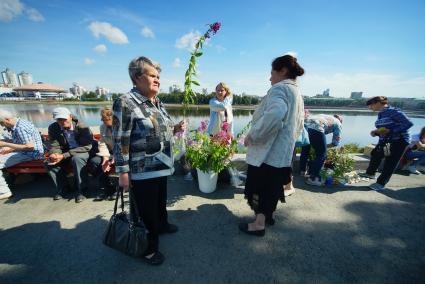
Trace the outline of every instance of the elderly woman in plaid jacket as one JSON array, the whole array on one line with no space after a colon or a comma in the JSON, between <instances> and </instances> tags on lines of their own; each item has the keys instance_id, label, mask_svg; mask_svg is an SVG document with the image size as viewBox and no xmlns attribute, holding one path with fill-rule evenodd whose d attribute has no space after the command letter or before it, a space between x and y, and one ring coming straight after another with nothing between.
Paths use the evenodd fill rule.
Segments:
<instances>
[{"instance_id":1,"label":"elderly woman in plaid jacket","mask_svg":"<svg viewBox=\"0 0 425 284\"><path fill-rule=\"evenodd\" d=\"M148 238L148 247L143 258L146 262L153 265L160 265L164 260L164 256L158 251L159 239L159 234L166 233L174 233L178 230L177 226L169 223L166 207L167 191L167 177L173 173L173 135L178 132L184 131L186 126L184 121L174 124L157 95L159 90L160 82L160 66L144 56L131 61L129 65L129 74L133 84L132 90L114 101L113 108L113 134L114 144L113 153L115 160L116 170L119 174L119 185L125 188L131 186L131 194L134 198L142 220L149 231Z\"/></svg>"}]
</instances>

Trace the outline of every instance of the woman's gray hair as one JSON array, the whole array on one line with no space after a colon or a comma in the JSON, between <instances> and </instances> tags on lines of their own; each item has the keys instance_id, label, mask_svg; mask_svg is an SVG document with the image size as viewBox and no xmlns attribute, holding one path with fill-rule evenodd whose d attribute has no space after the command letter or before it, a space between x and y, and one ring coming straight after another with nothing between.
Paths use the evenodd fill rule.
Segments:
<instances>
[{"instance_id":1,"label":"woman's gray hair","mask_svg":"<svg viewBox=\"0 0 425 284\"><path fill-rule=\"evenodd\" d=\"M10 112L6 110L0 110L0 121L3 121L8 118L13 118L16 116L14 115Z\"/></svg>"},{"instance_id":2,"label":"woman's gray hair","mask_svg":"<svg viewBox=\"0 0 425 284\"><path fill-rule=\"evenodd\" d=\"M154 61L146 57L142 56L132 60L129 64L129 65L128 69L130 78L132 81L133 85L136 85L135 81L137 77L141 76L145 71L145 64L154 67L160 74L161 70L160 65Z\"/></svg>"}]
</instances>

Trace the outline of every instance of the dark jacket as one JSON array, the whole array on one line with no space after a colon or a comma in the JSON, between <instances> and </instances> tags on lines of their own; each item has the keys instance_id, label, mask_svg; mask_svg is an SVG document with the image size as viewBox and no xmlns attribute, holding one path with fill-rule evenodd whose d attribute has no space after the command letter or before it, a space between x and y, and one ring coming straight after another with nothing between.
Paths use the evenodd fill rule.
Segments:
<instances>
[{"instance_id":1,"label":"dark jacket","mask_svg":"<svg viewBox=\"0 0 425 284\"><path fill-rule=\"evenodd\" d=\"M64 158L68 158L78 153L86 153L91 151L95 142L93 135L89 127L80 122L79 122L77 118L73 118L73 124L75 135L75 140L80 146L69 150L69 144L64 134L62 129L59 124L55 122L50 125L48 129L48 134L50 145L49 154L58 153L63 154Z\"/></svg>"}]
</instances>

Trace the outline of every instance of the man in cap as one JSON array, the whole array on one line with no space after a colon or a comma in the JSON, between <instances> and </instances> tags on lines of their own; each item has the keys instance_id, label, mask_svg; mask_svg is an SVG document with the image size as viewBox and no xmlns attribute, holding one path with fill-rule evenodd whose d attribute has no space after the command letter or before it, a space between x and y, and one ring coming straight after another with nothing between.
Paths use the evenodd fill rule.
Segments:
<instances>
[{"instance_id":1,"label":"man in cap","mask_svg":"<svg viewBox=\"0 0 425 284\"><path fill-rule=\"evenodd\" d=\"M0 155L0 199L5 199L11 197L12 194L1 170L5 168L10 167L19 163L43 158L43 154L44 152L41 137L39 132L31 122L17 117L9 112L4 110L0 110L0 125L7 128L11 132L12 140L11 142L0 140L0 148L9 148L14 150Z\"/></svg>"},{"instance_id":2,"label":"man in cap","mask_svg":"<svg viewBox=\"0 0 425 284\"><path fill-rule=\"evenodd\" d=\"M53 200L60 200L66 192L66 186L67 184L65 168L70 162L72 164L77 190L75 200L78 203L84 200L83 192L87 187L87 181L88 177L86 167L88 161L94 149L95 142L90 128L82 123L75 117L71 113L66 107L58 107L53 110L53 117L56 121L49 126L48 131L49 140L51 144L49 152L49 158L47 164L48 173L52 178L58 191Z\"/></svg>"}]
</instances>

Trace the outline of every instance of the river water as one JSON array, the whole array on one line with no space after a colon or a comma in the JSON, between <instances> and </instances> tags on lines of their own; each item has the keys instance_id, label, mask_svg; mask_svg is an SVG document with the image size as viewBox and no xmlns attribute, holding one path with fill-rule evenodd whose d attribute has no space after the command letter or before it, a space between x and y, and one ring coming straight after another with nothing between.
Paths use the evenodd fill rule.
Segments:
<instances>
[{"instance_id":1,"label":"river water","mask_svg":"<svg viewBox=\"0 0 425 284\"><path fill-rule=\"evenodd\" d=\"M8 110L18 115L20 117L32 121L36 127L42 128L46 128L53 122L52 115L52 111L55 107L62 106L67 107L73 114L90 126L96 126L100 125L100 111L103 106L71 105L35 104L18 104L14 105L8 104L2 104L0 109ZM362 146L372 143L376 143L377 139L370 136L369 132L373 129L377 114L366 110L362 111L318 109L309 111L312 113L319 113L340 114L344 116L343 125L342 144L351 143L356 143ZM196 110L192 109L187 113L186 117L189 121L190 128L197 128L202 120L207 120L209 117L209 109L200 109ZM234 127L236 135L251 119L253 111L249 110L234 110ZM409 115L414 125L411 129L411 133L419 133L420 129L425 126L425 117ZM182 109L169 108L168 112L177 122L183 118ZM329 142L332 135L328 135Z\"/></svg>"}]
</instances>

